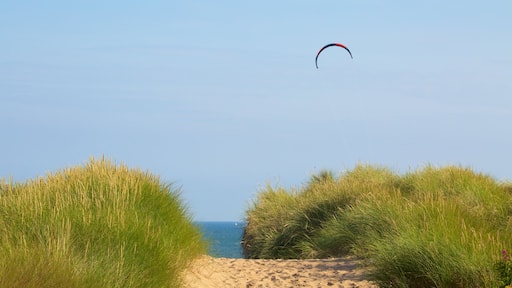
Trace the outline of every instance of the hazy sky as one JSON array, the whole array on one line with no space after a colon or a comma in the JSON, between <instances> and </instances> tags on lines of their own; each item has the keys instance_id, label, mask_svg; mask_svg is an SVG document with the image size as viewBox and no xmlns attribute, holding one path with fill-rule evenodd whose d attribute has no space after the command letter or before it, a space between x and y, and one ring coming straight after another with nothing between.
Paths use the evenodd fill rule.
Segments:
<instances>
[{"instance_id":1,"label":"hazy sky","mask_svg":"<svg viewBox=\"0 0 512 288\"><path fill-rule=\"evenodd\" d=\"M402 173L432 164L437 166L451 164L467 166L501 180L512 180L512 0L398 1L364 0L342 1L116 1L39 1L5 0L0 2L0 177L22 181L67 167L85 164L90 157L105 157L132 167L150 171L181 188L182 198L195 220L241 220L255 195L268 183L288 187L302 185L314 173L324 169L341 172L361 163L385 166ZM338 47L327 48L319 59L319 69L315 69L315 55L322 45L340 41L351 49L354 59Z\"/></svg>"}]
</instances>

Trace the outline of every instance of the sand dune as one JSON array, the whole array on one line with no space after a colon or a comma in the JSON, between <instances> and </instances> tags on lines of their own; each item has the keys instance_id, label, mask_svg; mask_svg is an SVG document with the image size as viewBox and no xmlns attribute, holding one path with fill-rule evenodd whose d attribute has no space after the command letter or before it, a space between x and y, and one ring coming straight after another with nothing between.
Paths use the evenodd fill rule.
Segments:
<instances>
[{"instance_id":1,"label":"sand dune","mask_svg":"<svg viewBox=\"0 0 512 288\"><path fill-rule=\"evenodd\" d=\"M248 287L368 287L379 287L373 283L365 280L365 270L361 268L358 261L353 258L345 258L310 260L264 260L242 259L215 258L208 256L203 256L194 263L185 273L185 287L193 288Z\"/></svg>"}]
</instances>

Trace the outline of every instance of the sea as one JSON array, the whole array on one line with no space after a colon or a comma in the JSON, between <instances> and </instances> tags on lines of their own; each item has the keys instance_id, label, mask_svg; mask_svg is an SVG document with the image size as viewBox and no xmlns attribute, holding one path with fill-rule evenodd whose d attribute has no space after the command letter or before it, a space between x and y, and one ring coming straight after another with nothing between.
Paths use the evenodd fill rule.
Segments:
<instances>
[{"instance_id":1,"label":"sea","mask_svg":"<svg viewBox=\"0 0 512 288\"><path fill-rule=\"evenodd\" d=\"M199 221L195 223L200 229L203 234L204 239L208 241L209 247L208 254L213 257L232 258L243 258L241 242L245 226L245 222L207 222Z\"/></svg>"}]
</instances>

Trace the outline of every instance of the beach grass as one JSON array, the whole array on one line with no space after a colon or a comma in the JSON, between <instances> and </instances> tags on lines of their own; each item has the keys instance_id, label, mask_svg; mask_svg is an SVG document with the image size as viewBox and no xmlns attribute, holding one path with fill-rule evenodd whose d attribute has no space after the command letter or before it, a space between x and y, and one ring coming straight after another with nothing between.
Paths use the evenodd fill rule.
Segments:
<instances>
[{"instance_id":1,"label":"beach grass","mask_svg":"<svg viewBox=\"0 0 512 288\"><path fill-rule=\"evenodd\" d=\"M503 265L503 250L512 249L512 199L510 183L500 183L491 177L464 167L455 166L437 167L429 166L400 175L382 166L358 165L353 169L338 175L324 171L313 177L301 187L288 189L268 186L260 192L246 214L247 227L244 234L243 245L245 255L249 258L324 258L354 255L364 259L373 280L383 287L505 287L511 276L512 264L508 262Z\"/></svg>"},{"instance_id":2,"label":"beach grass","mask_svg":"<svg viewBox=\"0 0 512 288\"><path fill-rule=\"evenodd\" d=\"M20 183L4 180L0 182L0 287L182 287L181 272L197 257L205 253L206 248L198 228L192 224L191 218L179 198L179 190L149 173L116 164L108 160L91 158L85 165L65 169L46 176Z\"/></svg>"}]
</instances>

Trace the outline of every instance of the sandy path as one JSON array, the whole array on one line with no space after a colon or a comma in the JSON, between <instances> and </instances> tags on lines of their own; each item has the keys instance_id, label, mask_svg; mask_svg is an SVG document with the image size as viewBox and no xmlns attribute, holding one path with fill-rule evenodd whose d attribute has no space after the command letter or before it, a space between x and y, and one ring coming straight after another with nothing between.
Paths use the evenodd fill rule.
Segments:
<instances>
[{"instance_id":1,"label":"sandy path","mask_svg":"<svg viewBox=\"0 0 512 288\"><path fill-rule=\"evenodd\" d=\"M309 260L260 260L217 258L203 256L192 265L185 274L185 287L194 288L210 288L233 287L239 288L258 287L371 287L379 287L365 279L365 270L360 268L358 261L352 258Z\"/></svg>"}]
</instances>

